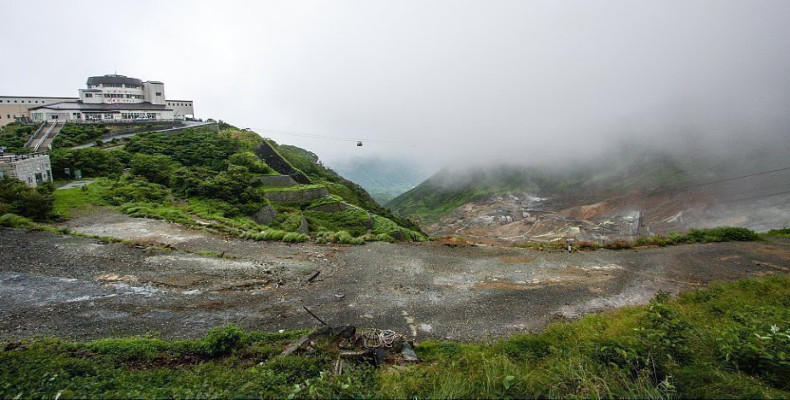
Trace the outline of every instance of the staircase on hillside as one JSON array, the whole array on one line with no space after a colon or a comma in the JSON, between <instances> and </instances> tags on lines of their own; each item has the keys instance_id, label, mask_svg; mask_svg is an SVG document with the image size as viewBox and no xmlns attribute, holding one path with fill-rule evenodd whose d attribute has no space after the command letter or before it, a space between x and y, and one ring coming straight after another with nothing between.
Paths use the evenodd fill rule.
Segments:
<instances>
[{"instance_id":1,"label":"staircase on hillside","mask_svg":"<svg viewBox=\"0 0 790 400\"><path fill-rule=\"evenodd\" d=\"M65 124L65 121L55 121L45 127L40 128L28 142L25 146L34 152L37 152L51 149L51 145L53 141Z\"/></svg>"},{"instance_id":2,"label":"staircase on hillside","mask_svg":"<svg viewBox=\"0 0 790 400\"><path fill-rule=\"evenodd\" d=\"M35 145L47 134L48 130L55 123L53 120L53 124L49 125L45 122L42 122L36 131L27 141L24 145L25 148L34 149Z\"/></svg>"}]
</instances>

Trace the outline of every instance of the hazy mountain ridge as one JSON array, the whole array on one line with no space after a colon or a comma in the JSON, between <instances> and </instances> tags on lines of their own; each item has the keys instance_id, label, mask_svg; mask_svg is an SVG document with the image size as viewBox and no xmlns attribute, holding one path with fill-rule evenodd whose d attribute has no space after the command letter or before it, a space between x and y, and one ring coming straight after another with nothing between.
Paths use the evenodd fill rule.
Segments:
<instances>
[{"instance_id":1,"label":"hazy mountain ridge","mask_svg":"<svg viewBox=\"0 0 790 400\"><path fill-rule=\"evenodd\" d=\"M410 190L426 179L430 174L414 164L406 161L399 161L374 157L355 158L333 163L333 167L338 173L361 186L380 204L384 204L398 196Z\"/></svg>"},{"instance_id":2,"label":"hazy mountain ridge","mask_svg":"<svg viewBox=\"0 0 790 400\"><path fill-rule=\"evenodd\" d=\"M723 153L690 148L674 152L627 148L598 159L568 163L556 167L506 165L460 170L443 169L410 191L386 204L397 213L418 218L430 234L457 234L495 241L555 240L559 239L598 240L645 235L717 225L736 225L762 230L790 225L788 196L780 193L790 182L790 172L784 155L788 145L779 144Z\"/></svg>"}]
</instances>

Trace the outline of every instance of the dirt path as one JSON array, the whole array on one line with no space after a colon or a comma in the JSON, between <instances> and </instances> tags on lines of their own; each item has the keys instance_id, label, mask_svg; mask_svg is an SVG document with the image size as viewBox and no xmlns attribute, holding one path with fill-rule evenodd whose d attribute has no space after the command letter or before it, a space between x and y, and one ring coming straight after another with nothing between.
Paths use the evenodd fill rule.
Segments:
<instances>
[{"instance_id":1,"label":"dirt path","mask_svg":"<svg viewBox=\"0 0 790 400\"><path fill-rule=\"evenodd\" d=\"M434 338L471 339L540 330L550 321L621 306L647 302L658 290L685 291L716 280L729 280L764 274L785 273L790 269L790 241L690 245L634 251L600 251L568 254L509 248L475 246L451 248L437 243L419 244L370 243L364 246L296 245L225 239L160 221L129 218L119 214L95 214L71 220L68 225L80 232L170 244L179 250L165 251L132 247L119 243L107 244L91 239L20 230L0 229L0 337L10 338L51 335L84 339L152 333L166 337L198 337L214 326L233 323L250 329L269 330L312 328L318 323L301 309L305 305L329 323L393 329L421 339ZM226 258L201 255L196 251L224 252ZM311 283L306 280L317 271L321 272Z\"/></svg>"}]
</instances>

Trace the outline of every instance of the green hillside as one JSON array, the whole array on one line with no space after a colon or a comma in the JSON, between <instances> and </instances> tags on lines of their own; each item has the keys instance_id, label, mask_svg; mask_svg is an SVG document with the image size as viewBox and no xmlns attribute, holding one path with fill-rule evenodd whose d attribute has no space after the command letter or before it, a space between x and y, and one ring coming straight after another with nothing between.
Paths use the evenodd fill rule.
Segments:
<instances>
[{"instance_id":1,"label":"green hillside","mask_svg":"<svg viewBox=\"0 0 790 400\"><path fill-rule=\"evenodd\" d=\"M299 148L264 141L255 133L223 124L219 133L206 128L188 129L178 133L142 133L132 138L123 148L104 149L54 149L51 154L53 172L57 178L64 179L66 169L81 170L84 177L99 178L85 189L60 190L55 192L54 217L67 217L73 208L85 203L113 207L132 216L164 219L200 229L257 240L303 241L308 240L359 244L373 240L424 240L425 236L417 226L378 205L364 189L323 167L314 154ZM257 153L262 148L270 149L272 165L260 158Z\"/></svg>"}]
</instances>

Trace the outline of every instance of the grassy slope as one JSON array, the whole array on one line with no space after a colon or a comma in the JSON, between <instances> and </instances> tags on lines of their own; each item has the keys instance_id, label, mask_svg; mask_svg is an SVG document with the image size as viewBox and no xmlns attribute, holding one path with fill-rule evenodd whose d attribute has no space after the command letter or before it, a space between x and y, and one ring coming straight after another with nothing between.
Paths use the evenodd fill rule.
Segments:
<instances>
[{"instance_id":1,"label":"grassy slope","mask_svg":"<svg viewBox=\"0 0 790 400\"><path fill-rule=\"evenodd\" d=\"M133 138L122 152L127 156L118 158L117 163L99 162L98 156L111 153L94 149L67 151L83 153L94 152L89 159L97 168L83 168L86 173L114 175L113 179L102 178L85 189L74 189L55 192L55 216L67 218L88 204L118 206L118 210L131 216L163 219L203 229L259 240L274 240L305 241L307 236L286 235L299 227L303 215L308 218L312 233L327 231L338 232L347 231L356 236L364 235L367 229L373 229L373 234L357 241L362 243L366 240L391 240L392 236L376 236L382 234L391 234L399 229L394 223L372 225L371 219L378 221L385 217L393 217L401 226L411 224L394 216L388 211L376 204L362 188L321 166L314 154L293 146L279 146L290 161L306 171L318 185L304 185L288 188L259 188L246 190L269 191L290 191L323 186L336 197L332 201L344 200L372 213L356 209L330 214L308 211L304 208L320 204L273 204L279 213L277 219L267 226L255 223L249 216L263 205L260 203L253 211L239 212L241 207L251 208L257 204L229 204L242 189L226 194L221 190L225 185L220 183L214 191L225 198L208 198L184 193L186 189L195 188L231 168L227 163L235 154L248 152L262 139L255 133L227 127L218 134L204 130L186 131L176 135L155 134L142 134ZM145 177L119 173L138 153L169 158L172 170L182 166L200 175L191 176L182 169L185 185L169 188L166 181L173 182L173 178L156 180L164 185L147 182ZM109 165L115 166L112 174L101 169ZM405 239L412 239L411 231L405 228ZM392 232L381 232L381 226L393 228ZM210 225L201 224L198 219L213 221ZM69 160L76 157L61 156L58 160L62 158ZM75 165L76 161L68 161L69 165ZM200 179L191 184L188 180ZM207 168L214 172L205 172Z\"/></svg>"},{"instance_id":2,"label":"grassy slope","mask_svg":"<svg viewBox=\"0 0 790 400\"><path fill-rule=\"evenodd\" d=\"M75 343L54 339L36 339L6 344L0 352L0 397L167 397L306 397L445 398L560 397L617 397L656 398L684 397L787 398L790 394L790 309L790 277L785 275L718 285L681 295L676 301L660 294L649 306L633 307L588 316L578 321L555 323L538 335L521 335L491 343L424 342L416 348L423 363L406 367L373 369L363 365L347 368L339 377L331 373L337 354L330 346L320 343L312 355L277 357L286 344L299 336L300 332L273 334L243 332L231 326L214 330L201 340L169 341L151 338L105 339L87 343Z\"/></svg>"}]
</instances>

